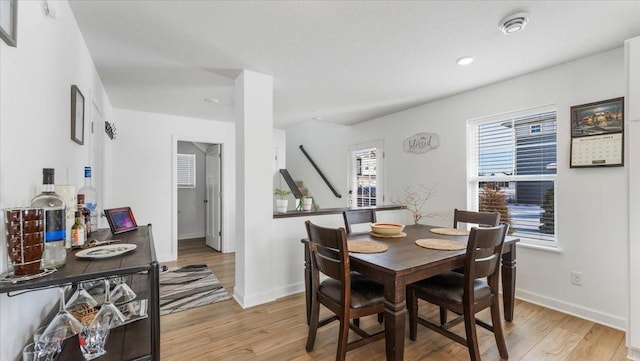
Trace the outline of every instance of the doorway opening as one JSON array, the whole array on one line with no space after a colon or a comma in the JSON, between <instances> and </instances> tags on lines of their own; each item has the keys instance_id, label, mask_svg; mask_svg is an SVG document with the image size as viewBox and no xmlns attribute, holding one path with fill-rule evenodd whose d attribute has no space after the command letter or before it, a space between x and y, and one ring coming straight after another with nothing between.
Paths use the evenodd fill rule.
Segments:
<instances>
[{"instance_id":1,"label":"doorway opening","mask_svg":"<svg viewBox=\"0 0 640 361\"><path fill-rule=\"evenodd\" d=\"M181 246L183 242L204 242L209 247L219 252L223 252L222 231L222 216L223 212L222 191L222 144L187 141L178 141L176 157L177 191L177 239Z\"/></svg>"}]
</instances>

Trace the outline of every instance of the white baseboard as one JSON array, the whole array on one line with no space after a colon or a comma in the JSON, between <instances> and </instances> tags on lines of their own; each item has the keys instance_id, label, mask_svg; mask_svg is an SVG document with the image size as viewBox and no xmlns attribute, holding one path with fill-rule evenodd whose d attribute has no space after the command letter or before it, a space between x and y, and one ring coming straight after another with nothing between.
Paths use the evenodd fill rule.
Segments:
<instances>
[{"instance_id":1,"label":"white baseboard","mask_svg":"<svg viewBox=\"0 0 640 361\"><path fill-rule=\"evenodd\" d=\"M178 260L176 255L171 253L172 254L158 254L157 257L158 263L170 262Z\"/></svg>"},{"instance_id":2,"label":"white baseboard","mask_svg":"<svg viewBox=\"0 0 640 361\"><path fill-rule=\"evenodd\" d=\"M194 232L190 233L178 234L178 240L182 240L198 238L205 238L205 236L204 232Z\"/></svg>"},{"instance_id":3,"label":"white baseboard","mask_svg":"<svg viewBox=\"0 0 640 361\"><path fill-rule=\"evenodd\" d=\"M551 309L597 323L619 330L626 332L626 319L621 317L605 313L578 305L533 293L521 290L516 290L516 298Z\"/></svg>"},{"instance_id":4,"label":"white baseboard","mask_svg":"<svg viewBox=\"0 0 640 361\"><path fill-rule=\"evenodd\" d=\"M251 296L247 296L234 287L233 297L240 306L244 309L252 307L266 303L274 301L276 299L273 296L271 291L253 295Z\"/></svg>"},{"instance_id":5,"label":"white baseboard","mask_svg":"<svg viewBox=\"0 0 640 361\"><path fill-rule=\"evenodd\" d=\"M628 353L627 358L628 358L635 361L640 361L640 350L629 347L628 348Z\"/></svg>"},{"instance_id":6,"label":"white baseboard","mask_svg":"<svg viewBox=\"0 0 640 361\"><path fill-rule=\"evenodd\" d=\"M298 283L296 284L292 284L285 287L278 288L273 291L276 298L281 298L289 296L295 294L300 293L305 291L305 288L304 283Z\"/></svg>"},{"instance_id":7,"label":"white baseboard","mask_svg":"<svg viewBox=\"0 0 640 361\"><path fill-rule=\"evenodd\" d=\"M278 288L271 291L246 297L234 287L233 297L243 309L260 305L265 303L272 302L280 298L299 293L304 291L304 283L298 283L296 284L288 285L284 287Z\"/></svg>"}]
</instances>

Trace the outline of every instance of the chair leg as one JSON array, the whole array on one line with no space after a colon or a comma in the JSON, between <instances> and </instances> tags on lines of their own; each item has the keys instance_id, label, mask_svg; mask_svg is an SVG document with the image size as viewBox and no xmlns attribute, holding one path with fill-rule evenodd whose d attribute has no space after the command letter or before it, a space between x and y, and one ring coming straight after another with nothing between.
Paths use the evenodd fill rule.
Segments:
<instances>
[{"instance_id":1,"label":"chair leg","mask_svg":"<svg viewBox=\"0 0 640 361\"><path fill-rule=\"evenodd\" d=\"M480 361L480 354L478 344L475 322L475 315L474 310L469 308L465 306L464 313L464 319L467 345L471 361Z\"/></svg>"},{"instance_id":2,"label":"chair leg","mask_svg":"<svg viewBox=\"0 0 640 361\"><path fill-rule=\"evenodd\" d=\"M410 287L406 287L406 304L409 320L410 340L415 341L417 338L417 313L418 309L417 300L415 293L415 290Z\"/></svg>"},{"instance_id":3,"label":"chair leg","mask_svg":"<svg viewBox=\"0 0 640 361\"><path fill-rule=\"evenodd\" d=\"M499 305L497 298L494 298L494 301L491 307L491 312L493 331L496 342L501 358L508 359L508 353L504 337L501 320Z\"/></svg>"},{"instance_id":4,"label":"chair leg","mask_svg":"<svg viewBox=\"0 0 640 361\"><path fill-rule=\"evenodd\" d=\"M338 343L336 358L336 361L344 361L346 357L347 348L348 344L349 330L349 319L344 317L340 319L340 327Z\"/></svg>"},{"instance_id":5,"label":"chair leg","mask_svg":"<svg viewBox=\"0 0 640 361\"><path fill-rule=\"evenodd\" d=\"M360 327L360 320L359 318L355 318L354 320L353 318L353 324L358 327Z\"/></svg>"},{"instance_id":6,"label":"chair leg","mask_svg":"<svg viewBox=\"0 0 640 361\"><path fill-rule=\"evenodd\" d=\"M382 311L380 314L379 312L377 316L378 320L378 323L382 324L384 321L384 314Z\"/></svg>"},{"instance_id":7,"label":"chair leg","mask_svg":"<svg viewBox=\"0 0 640 361\"><path fill-rule=\"evenodd\" d=\"M447 310L445 307L441 306L440 307L440 324L443 325L447 322Z\"/></svg>"},{"instance_id":8,"label":"chair leg","mask_svg":"<svg viewBox=\"0 0 640 361\"><path fill-rule=\"evenodd\" d=\"M319 322L319 303L315 297L312 297L311 304L310 319L308 336L306 346L306 352L310 352L313 350Z\"/></svg>"}]
</instances>

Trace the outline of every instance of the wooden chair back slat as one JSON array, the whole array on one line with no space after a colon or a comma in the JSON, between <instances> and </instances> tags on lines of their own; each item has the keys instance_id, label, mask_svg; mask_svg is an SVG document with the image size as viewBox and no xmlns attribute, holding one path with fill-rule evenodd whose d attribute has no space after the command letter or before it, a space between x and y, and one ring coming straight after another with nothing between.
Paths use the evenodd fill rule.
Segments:
<instances>
[{"instance_id":1,"label":"wooden chair back slat","mask_svg":"<svg viewBox=\"0 0 640 361\"><path fill-rule=\"evenodd\" d=\"M478 212L454 209L454 216L453 227L458 228L459 223L476 224L480 226L494 227L500 225L500 213L496 212Z\"/></svg>"},{"instance_id":2,"label":"wooden chair back slat","mask_svg":"<svg viewBox=\"0 0 640 361\"><path fill-rule=\"evenodd\" d=\"M471 279L475 279L493 276L497 276L500 263L500 258L508 226L506 224L494 227L484 228L473 227L470 233L467 246L467 256L465 260L465 276L469 276Z\"/></svg>"},{"instance_id":3,"label":"wooden chair back slat","mask_svg":"<svg viewBox=\"0 0 640 361\"><path fill-rule=\"evenodd\" d=\"M375 209L355 209L353 210L348 210L343 212L343 217L347 234L352 232L351 226L355 224L369 223L373 223L377 222L376 213Z\"/></svg>"},{"instance_id":4,"label":"wooden chair back slat","mask_svg":"<svg viewBox=\"0 0 640 361\"><path fill-rule=\"evenodd\" d=\"M345 230L342 228L335 229L318 226L313 224L309 221L305 221L305 225L307 230L311 254L312 268L312 273L322 272L325 275L340 281L347 286L348 286L350 268Z\"/></svg>"}]
</instances>

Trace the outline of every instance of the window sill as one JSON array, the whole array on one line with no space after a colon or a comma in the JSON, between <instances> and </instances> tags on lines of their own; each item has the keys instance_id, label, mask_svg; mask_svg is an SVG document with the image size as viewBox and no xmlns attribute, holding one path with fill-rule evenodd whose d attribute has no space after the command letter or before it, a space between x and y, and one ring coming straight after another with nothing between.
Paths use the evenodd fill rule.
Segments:
<instances>
[{"instance_id":1,"label":"window sill","mask_svg":"<svg viewBox=\"0 0 640 361\"><path fill-rule=\"evenodd\" d=\"M557 246L549 246L537 244L528 243L521 241L516 243L517 247L527 248L537 250L545 251L553 253L558 253L558 254L563 252L562 249Z\"/></svg>"}]
</instances>

